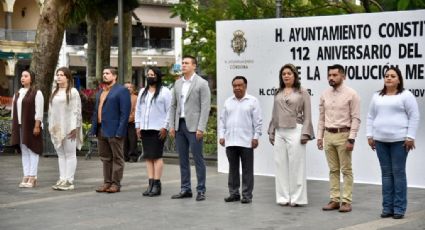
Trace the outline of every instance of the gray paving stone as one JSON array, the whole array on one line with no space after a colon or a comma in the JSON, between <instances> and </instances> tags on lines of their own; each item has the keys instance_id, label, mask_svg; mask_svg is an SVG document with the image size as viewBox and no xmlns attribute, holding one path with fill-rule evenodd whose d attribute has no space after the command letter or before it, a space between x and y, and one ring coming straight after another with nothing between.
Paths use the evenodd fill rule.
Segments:
<instances>
[{"instance_id":1,"label":"gray paving stone","mask_svg":"<svg viewBox=\"0 0 425 230\"><path fill-rule=\"evenodd\" d=\"M57 157L40 158L38 177L39 185L33 189L18 188L22 173L20 155L0 154L0 230L55 229L186 229L327 229L425 229L425 189L409 188L409 203L406 218L402 220L384 219L379 218L381 202L381 187L376 185L354 184L353 209L352 213L324 212L320 208L328 202L328 181L308 181L308 191L309 205L296 208L282 207L275 204L274 177L255 176L253 204L226 203L222 200L227 194L227 174L218 173L216 167L210 165L207 169L207 200L197 203L195 199L171 200L170 196L180 191L180 177L178 165L166 163L162 180L163 194L158 197L143 197L141 193L145 190L147 178L144 163L126 163L121 192L116 194L99 194L93 191L102 181L101 162L97 157L87 160L79 156L75 182L76 189L72 191L55 191L50 188L56 182L58 175Z\"/></svg>"}]
</instances>

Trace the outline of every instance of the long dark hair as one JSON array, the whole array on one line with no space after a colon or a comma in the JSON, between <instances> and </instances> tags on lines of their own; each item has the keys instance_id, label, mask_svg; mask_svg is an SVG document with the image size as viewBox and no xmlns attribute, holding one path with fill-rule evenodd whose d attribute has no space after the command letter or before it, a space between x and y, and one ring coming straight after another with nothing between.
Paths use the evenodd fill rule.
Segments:
<instances>
[{"instance_id":1,"label":"long dark hair","mask_svg":"<svg viewBox=\"0 0 425 230\"><path fill-rule=\"evenodd\" d=\"M397 76L398 76L399 82L398 86L397 87L397 93L395 94L399 94L403 92L404 90L403 79L401 71L396 66L392 66L385 72L384 76L386 75L388 71L392 70L395 71ZM386 95L387 91L385 84L384 85L383 89L381 89L379 95L382 96Z\"/></svg>"},{"instance_id":2,"label":"long dark hair","mask_svg":"<svg viewBox=\"0 0 425 230\"><path fill-rule=\"evenodd\" d=\"M162 87L162 74L159 68L155 67L149 67L146 73L150 71L148 70L152 70L153 71L156 78L157 79L155 92L153 97L152 99L152 103L157 98L159 94ZM150 86L148 85L147 85L141 96L141 102L143 102L145 97L146 96Z\"/></svg>"},{"instance_id":3,"label":"long dark hair","mask_svg":"<svg viewBox=\"0 0 425 230\"><path fill-rule=\"evenodd\" d=\"M293 64L286 64L280 69L279 74L279 92L281 92L285 87L285 86L284 82L282 78L282 74L284 70L285 69L289 69L294 75L294 82L293 87L298 90L300 89L301 85L299 78L299 76L298 72L296 68Z\"/></svg>"},{"instance_id":4,"label":"long dark hair","mask_svg":"<svg viewBox=\"0 0 425 230\"><path fill-rule=\"evenodd\" d=\"M70 92L74 84L74 81L70 69L66 67L61 67L57 69L56 74L60 71L62 71L65 76L68 80L68 84L66 90L66 96L67 104L69 104L69 98ZM59 90L59 85L60 84L56 83L56 87L52 94L51 94L49 102L52 103L52 100L55 95L56 95Z\"/></svg>"}]
</instances>

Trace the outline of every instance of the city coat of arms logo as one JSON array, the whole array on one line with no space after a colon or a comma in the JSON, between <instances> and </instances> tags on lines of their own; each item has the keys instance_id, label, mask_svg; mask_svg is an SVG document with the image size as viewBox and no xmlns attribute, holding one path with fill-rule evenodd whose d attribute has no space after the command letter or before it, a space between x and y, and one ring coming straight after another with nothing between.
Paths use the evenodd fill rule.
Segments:
<instances>
[{"instance_id":1,"label":"city coat of arms logo","mask_svg":"<svg viewBox=\"0 0 425 230\"><path fill-rule=\"evenodd\" d=\"M247 41L244 37L244 32L240 30L236 30L233 34L234 36L232 40L231 41L231 46L234 52L238 54L239 55L244 52L246 47L247 47Z\"/></svg>"}]
</instances>

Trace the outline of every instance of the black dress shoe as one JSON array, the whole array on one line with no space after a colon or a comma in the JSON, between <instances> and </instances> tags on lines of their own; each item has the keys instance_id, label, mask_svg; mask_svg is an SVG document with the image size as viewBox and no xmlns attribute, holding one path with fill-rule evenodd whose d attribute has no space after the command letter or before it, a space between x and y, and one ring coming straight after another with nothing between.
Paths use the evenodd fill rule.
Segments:
<instances>
[{"instance_id":1,"label":"black dress shoe","mask_svg":"<svg viewBox=\"0 0 425 230\"><path fill-rule=\"evenodd\" d=\"M191 198L193 196L192 193L193 192L185 191L183 192L179 192L181 193L172 196L171 199L176 199Z\"/></svg>"},{"instance_id":2,"label":"black dress shoe","mask_svg":"<svg viewBox=\"0 0 425 230\"><path fill-rule=\"evenodd\" d=\"M204 192L198 192L196 199L196 201L202 201L206 199L205 194Z\"/></svg>"},{"instance_id":3,"label":"black dress shoe","mask_svg":"<svg viewBox=\"0 0 425 230\"><path fill-rule=\"evenodd\" d=\"M404 218L404 215L402 214L394 214L393 217L393 219L400 219Z\"/></svg>"},{"instance_id":4,"label":"black dress shoe","mask_svg":"<svg viewBox=\"0 0 425 230\"><path fill-rule=\"evenodd\" d=\"M240 201L240 196L238 195L231 195L228 197L224 198L224 201L227 202L231 202Z\"/></svg>"},{"instance_id":5,"label":"black dress shoe","mask_svg":"<svg viewBox=\"0 0 425 230\"><path fill-rule=\"evenodd\" d=\"M388 218L393 216L395 214L389 213L381 213L380 217L383 218Z\"/></svg>"},{"instance_id":6,"label":"black dress shoe","mask_svg":"<svg viewBox=\"0 0 425 230\"><path fill-rule=\"evenodd\" d=\"M247 204L252 202L252 199L244 197L241 199L241 203Z\"/></svg>"}]
</instances>

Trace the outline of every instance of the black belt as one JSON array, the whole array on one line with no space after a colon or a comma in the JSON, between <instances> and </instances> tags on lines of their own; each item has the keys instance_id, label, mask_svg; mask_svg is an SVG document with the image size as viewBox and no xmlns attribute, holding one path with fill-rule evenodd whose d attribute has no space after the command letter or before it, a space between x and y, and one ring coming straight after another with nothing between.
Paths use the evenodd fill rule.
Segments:
<instances>
[{"instance_id":1,"label":"black belt","mask_svg":"<svg viewBox=\"0 0 425 230\"><path fill-rule=\"evenodd\" d=\"M335 133L348 132L350 131L350 127L345 127L341 128L325 128L325 130L331 133Z\"/></svg>"}]
</instances>

